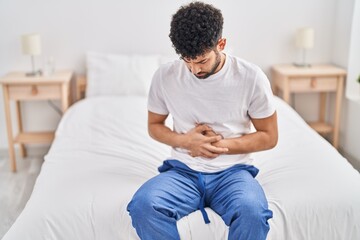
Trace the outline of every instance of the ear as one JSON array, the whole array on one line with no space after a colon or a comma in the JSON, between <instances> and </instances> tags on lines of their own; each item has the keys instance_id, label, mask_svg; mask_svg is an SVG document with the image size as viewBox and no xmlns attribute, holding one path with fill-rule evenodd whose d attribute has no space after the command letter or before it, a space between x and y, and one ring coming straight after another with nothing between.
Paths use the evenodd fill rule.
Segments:
<instances>
[{"instance_id":1,"label":"ear","mask_svg":"<svg viewBox=\"0 0 360 240\"><path fill-rule=\"evenodd\" d=\"M217 46L217 50L220 51L224 50L224 49L226 45L226 38L220 38L218 41Z\"/></svg>"}]
</instances>

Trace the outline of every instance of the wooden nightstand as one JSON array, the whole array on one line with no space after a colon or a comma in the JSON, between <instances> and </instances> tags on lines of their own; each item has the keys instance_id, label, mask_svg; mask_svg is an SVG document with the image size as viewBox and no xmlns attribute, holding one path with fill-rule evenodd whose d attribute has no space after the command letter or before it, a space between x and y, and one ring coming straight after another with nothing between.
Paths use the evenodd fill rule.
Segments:
<instances>
[{"instance_id":1,"label":"wooden nightstand","mask_svg":"<svg viewBox=\"0 0 360 240\"><path fill-rule=\"evenodd\" d=\"M272 67L272 77L274 94L279 95L279 90L281 90L283 99L289 104L291 105L291 93L303 93L316 92L320 93L320 105L319 120L308 124L320 134L326 134L333 133L332 143L335 148L338 148L339 134L340 119L341 105L343 90L344 79L346 75L346 70L330 65L317 65L307 68L302 68L291 65L276 65ZM330 124L325 121L326 101L326 94L332 92L336 92L336 101L333 125Z\"/></svg>"},{"instance_id":2,"label":"wooden nightstand","mask_svg":"<svg viewBox=\"0 0 360 240\"><path fill-rule=\"evenodd\" d=\"M0 82L3 87L5 110L5 114L7 126L9 150L9 155L11 163L11 167L12 171L16 172L16 161L15 157L14 144L20 144L20 150L22 158L26 156L25 144L38 143L51 143L54 137L54 132L23 132L20 104L20 101L45 100L61 100L61 104L62 112L65 112L70 103L70 83L73 73L72 71L65 70L63 71L59 71L49 76L44 76L26 77L24 72L12 72L0 79ZM18 134L14 137L12 129L12 124L10 104L10 100L14 100L16 104L16 110L18 129Z\"/></svg>"}]
</instances>

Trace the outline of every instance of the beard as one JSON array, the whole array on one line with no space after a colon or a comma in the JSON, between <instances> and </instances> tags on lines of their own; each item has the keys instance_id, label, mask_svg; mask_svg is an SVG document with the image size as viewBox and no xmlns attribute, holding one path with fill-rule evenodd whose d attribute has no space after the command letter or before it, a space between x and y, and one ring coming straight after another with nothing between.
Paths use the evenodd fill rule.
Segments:
<instances>
[{"instance_id":1,"label":"beard","mask_svg":"<svg viewBox=\"0 0 360 240\"><path fill-rule=\"evenodd\" d=\"M214 74L219 65L220 65L221 61L221 57L220 53L216 50L215 49L216 59L215 57L215 62L210 71L208 72L201 72L197 74L194 75L199 79L205 79Z\"/></svg>"}]
</instances>

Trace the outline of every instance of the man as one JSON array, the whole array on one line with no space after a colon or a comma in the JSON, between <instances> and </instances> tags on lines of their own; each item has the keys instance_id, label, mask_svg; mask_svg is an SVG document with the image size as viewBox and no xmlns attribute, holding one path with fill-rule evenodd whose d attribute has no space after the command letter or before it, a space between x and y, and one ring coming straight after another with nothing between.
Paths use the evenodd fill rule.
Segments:
<instances>
[{"instance_id":1,"label":"man","mask_svg":"<svg viewBox=\"0 0 360 240\"><path fill-rule=\"evenodd\" d=\"M204 207L210 207L220 216L229 227L229 239L265 239L269 230L268 219L272 217L262 188L254 178L259 170L252 165L249 153L273 148L277 142L277 120L269 81L263 72L256 66L243 60L223 53L227 41L222 36L223 19L221 11L210 5L199 2L193 2L180 8L173 17L169 36L177 53L182 59L162 66L154 75L148 99L148 129L151 137L172 147L172 156L159 167L160 174L146 182L135 194L128 206L128 210L137 233L142 240L153 239L180 239L176 225L176 221L194 211L201 209L205 223L210 223ZM164 125L165 121L170 113L173 118L173 130ZM255 128L255 132L250 131L251 121Z\"/></svg>"}]
</instances>

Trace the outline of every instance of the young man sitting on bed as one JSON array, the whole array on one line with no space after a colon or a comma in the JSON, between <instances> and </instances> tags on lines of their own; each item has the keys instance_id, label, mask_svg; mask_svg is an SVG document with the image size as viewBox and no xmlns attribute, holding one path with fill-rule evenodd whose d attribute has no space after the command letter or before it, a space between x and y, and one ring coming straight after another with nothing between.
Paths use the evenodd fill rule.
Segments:
<instances>
[{"instance_id":1,"label":"young man sitting on bed","mask_svg":"<svg viewBox=\"0 0 360 240\"><path fill-rule=\"evenodd\" d=\"M199 2L193 2L180 8L173 16L171 23L170 38L175 49L182 59L162 66L154 75L148 99L148 132L154 139L172 147L171 158L165 161L159 168L159 174L142 185L128 205L128 210L137 233L142 240L151 239L180 239L176 223L181 218L200 208L205 222L210 223L204 207L210 207L220 216L229 227L229 239L265 239L269 230L268 219L272 217L272 211L268 209L267 201L261 186L254 178L259 170L252 165L249 153L273 148L277 142L277 121L272 92L266 75L255 65L222 52L226 44L226 39L222 37L223 18L220 10L210 5ZM173 118L174 130L169 129L164 123L170 113ZM250 133L251 121L257 131Z\"/></svg>"}]
</instances>

